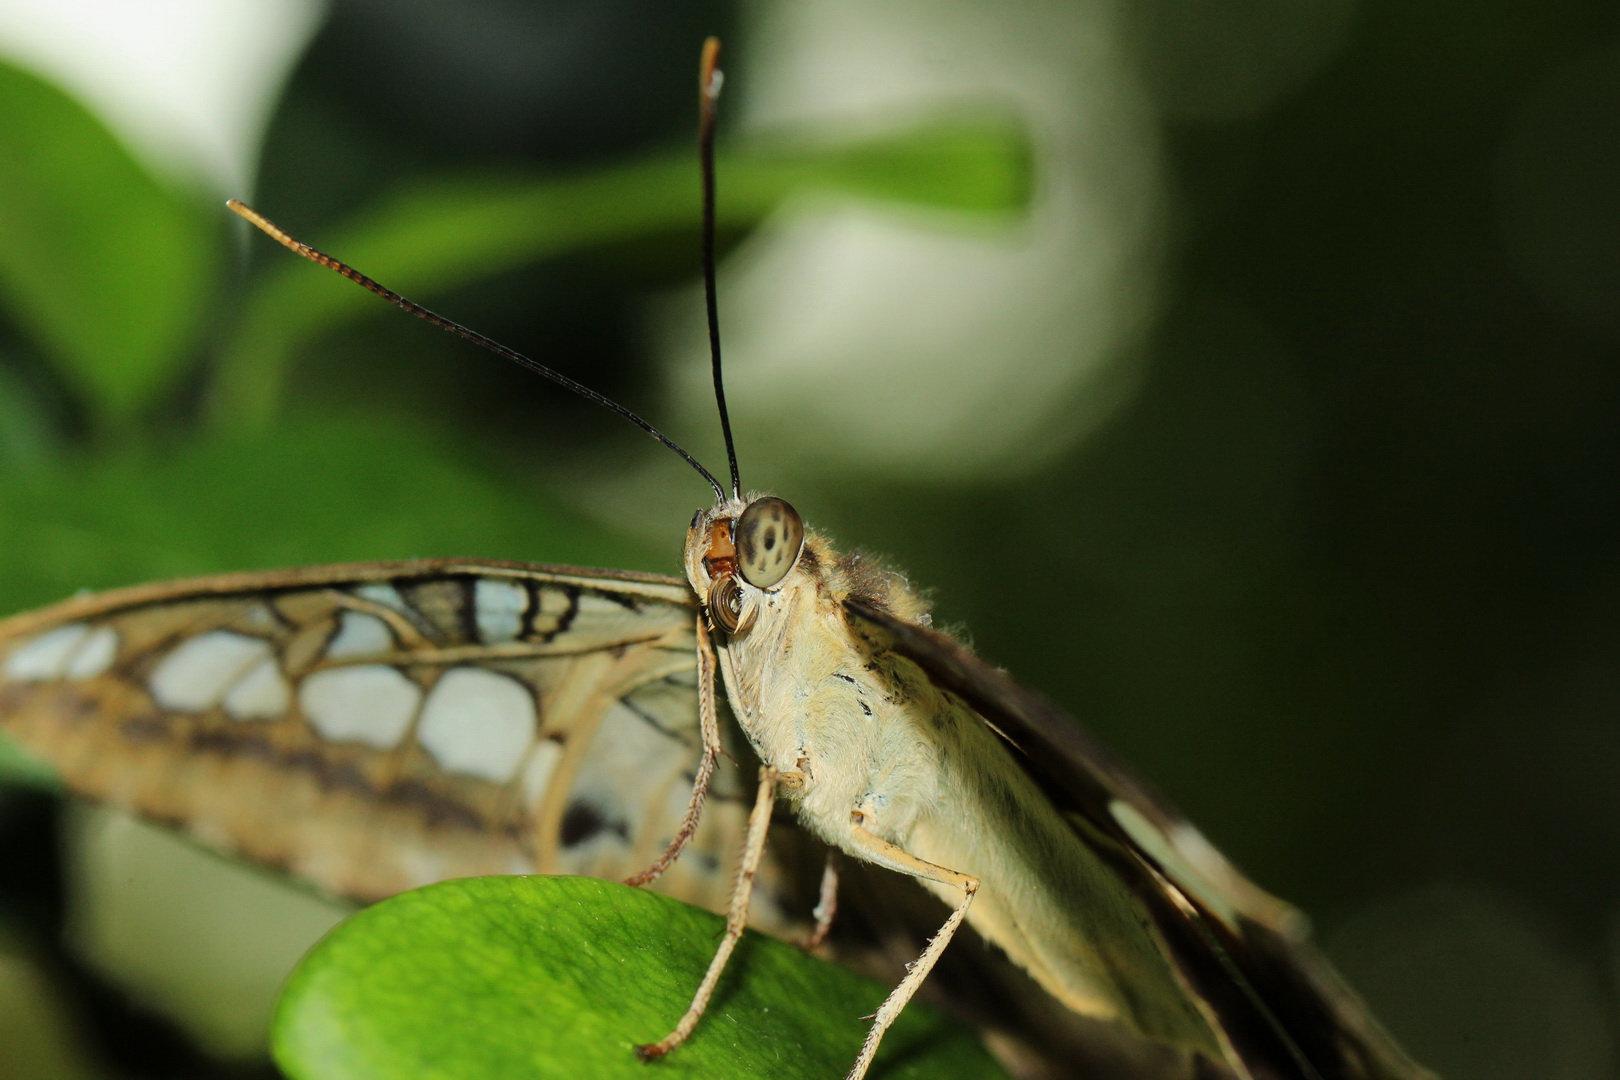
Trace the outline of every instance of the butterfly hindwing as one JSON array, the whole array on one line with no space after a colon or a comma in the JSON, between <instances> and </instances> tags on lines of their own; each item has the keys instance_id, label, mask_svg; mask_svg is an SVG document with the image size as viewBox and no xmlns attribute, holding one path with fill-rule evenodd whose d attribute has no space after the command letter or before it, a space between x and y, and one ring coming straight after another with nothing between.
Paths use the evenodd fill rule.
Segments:
<instances>
[{"instance_id":1,"label":"butterfly hindwing","mask_svg":"<svg viewBox=\"0 0 1620 1080\"><path fill-rule=\"evenodd\" d=\"M234 575L99 594L0 623L0 731L56 769L70 790L183 829L210 845L289 872L337 895L366 901L441 878L491 873L560 872L619 878L645 867L673 833L685 807L699 750L693 643L695 611L686 584L666 577L493 562L430 561ZM743 814L723 775L696 839L661 882L664 890L708 907L723 907Z\"/></svg>"}]
</instances>

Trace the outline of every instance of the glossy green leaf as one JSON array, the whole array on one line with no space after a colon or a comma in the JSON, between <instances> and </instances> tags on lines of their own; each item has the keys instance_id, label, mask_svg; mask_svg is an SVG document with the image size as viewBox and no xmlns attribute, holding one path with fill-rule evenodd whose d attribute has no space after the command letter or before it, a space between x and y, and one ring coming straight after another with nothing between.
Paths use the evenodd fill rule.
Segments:
<instances>
[{"instance_id":1,"label":"glossy green leaf","mask_svg":"<svg viewBox=\"0 0 1620 1080\"><path fill-rule=\"evenodd\" d=\"M715 948L722 919L658 895L592 879L536 876L463 879L415 890L358 913L327 937L292 976L281 1002L272 1038L276 1061L291 1080L522 1080L771 1077L775 1080L833 1080L844 1075L861 1044L866 1021L887 990L785 944L751 932L740 946L707 1014L688 1043L657 1063L643 1065L634 1054L635 1045L660 1039L682 1013ZM913 1003L889 1032L872 1073L873 1080L998 1078L1005 1076L964 1026Z\"/></svg>"},{"instance_id":2,"label":"glossy green leaf","mask_svg":"<svg viewBox=\"0 0 1620 1080\"><path fill-rule=\"evenodd\" d=\"M429 302L443 290L479 281L536 260L697 228L699 201L695 156L688 151L598 173L564 178L443 178L398 191L334 236L303 238L414 299ZM819 189L949 211L1011 215L1030 198L1029 151L1023 130L1008 120L936 121L874 139L836 143L802 137L723 157L718 167L724 189L718 208L720 228L736 232L756 226L791 193ZM304 343L352 319L386 314L378 299L288 256L251 294L223 355L213 405L213 420L225 430L260 429L277 408L287 367Z\"/></svg>"},{"instance_id":3,"label":"glossy green leaf","mask_svg":"<svg viewBox=\"0 0 1620 1080\"><path fill-rule=\"evenodd\" d=\"M98 420L124 421L169 387L196 343L202 315L211 300L218 248L216 229L199 203L165 187L142 167L87 110L52 85L15 67L0 63L0 259L0 301L9 316L59 368Z\"/></svg>"}]
</instances>

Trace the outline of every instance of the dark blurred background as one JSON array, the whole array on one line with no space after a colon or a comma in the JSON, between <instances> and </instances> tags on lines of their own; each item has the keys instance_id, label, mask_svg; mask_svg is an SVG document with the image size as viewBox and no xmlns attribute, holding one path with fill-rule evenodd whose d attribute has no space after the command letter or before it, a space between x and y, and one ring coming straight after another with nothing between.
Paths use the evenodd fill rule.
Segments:
<instances>
[{"instance_id":1,"label":"dark blurred background","mask_svg":"<svg viewBox=\"0 0 1620 1080\"><path fill-rule=\"evenodd\" d=\"M23 610L86 587L293 563L458 554L676 571L683 526L706 489L675 460L609 415L385 309L238 227L218 204L241 193L304 239L646 413L719 471L695 279L694 67L704 33L727 39L721 294L745 482L788 494L818 527L904 566L985 655L1064 704L1178 803L1260 883L1308 910L1327 949L1412 1054L1450 1077L1613 1078L1620 926L1620 410L1620 9L1586 0L1525 5L1319 0L944 3L458 2L113 6L21 1L1 16L0 201L0 610ZM248 1076L278 973L334 914L248 876L204 887L184 852L149 853L131 826L71 813L21 782L0 791L0 1077ZM165 886L224 909L177 932L149 920L187 910Z\"/></svg>"}]
</instances>

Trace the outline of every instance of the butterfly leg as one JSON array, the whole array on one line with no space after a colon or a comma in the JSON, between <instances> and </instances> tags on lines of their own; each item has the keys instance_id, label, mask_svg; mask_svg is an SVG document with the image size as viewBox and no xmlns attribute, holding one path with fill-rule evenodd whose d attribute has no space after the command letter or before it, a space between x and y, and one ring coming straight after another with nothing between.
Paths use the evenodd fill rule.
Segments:
<instances>
[{"instance_id":1,"label":"butterfly leg","mask_svg":"<svg viewBox=\"0 0 1620 1080\"><path fill-rule=\"evenodd\" d=\"M774 768L765 765L761 770L756 800L749 818L743 851L729 906L724 936L686 1012L671 1032L657 1043L637 1046L637 1055L645 1062L665 1055L685 1041L701 1018L730 957L746 926L753 884L762 862L780 775Z\"/></svg>"},{"instance_id":2,"label":"butterfly leg","mask_svg":"<svg viewBox=\"0 0 1620 1080\"><path fill-rule=\"evenodd\" d=\"M811 933L800 942L800 947L808 952L814 951L824 942L830 931L837 908L838 870L838 852L836 847L828 850L817 903L813 911L816 923Z\"/></svg>"},{"instance_id":3,"label":"butterfly leg","mask_svg":"<svg viewBox=\"0 0 1620 1080\"><path fill-rule=\"evenodd\" d=\"M697 618L698 687L700 730L703 747L689 803L681 824L665 849L649 866L624 880L625 884L637 887L644 886L656 880L679 856L697 831L709 786L722 748L720 739L716 697L716 658L706 621L701 612Z\"/></svg>"},{"instance_id":4,"label":"butterfly leg","mask_svg":"<svg viewBox=\"0 0 1620 1080\"><path fill-rule=\"evenodd\" d=\"M859 1055L845 1080L861 1080L870 1066L885 1031L900 1014L927 976L963 921L980 882L973 876L927 862L880 838L864 827L866 814L858 809L854 814L851 828L852 852L865 860L909 876L953 886L964 891L962 900L916 960L908 968L907 973L885 1000L876 1013Z\"/></svg>"}]
</instances>

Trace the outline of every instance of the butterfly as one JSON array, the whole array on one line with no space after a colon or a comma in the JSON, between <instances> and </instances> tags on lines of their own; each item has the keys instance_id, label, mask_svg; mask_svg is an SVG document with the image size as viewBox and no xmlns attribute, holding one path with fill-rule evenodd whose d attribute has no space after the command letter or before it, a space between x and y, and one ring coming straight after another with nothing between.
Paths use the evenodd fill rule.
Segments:
<instances>
[{"instance_id":1,"label":"butterfly","mask_svg":"<svg viewBox=\"0 0 1620 1080\"><path fill-rule=\"evenodd\" d=\"M778 801L792 807L802 834L849 858L916 879L946 904L930 938L878 1013L848 1075L863 1077L888 1025L921 986L961 926L972 926L1064 1008L1162 1052L1176 1075L1414 1080L1430 1075L1407 1058L1308 943L1299 913L1246 880L1178 813L1053 706L931 625L925 604L901 574L836 548L778 496L742 493L715 351L716 388L731 467L730 491L677 445L620 405L408 301L234 203L231 207L276 239L425 319L565 384L624 415L672 448L711 484L716 497L688 526L683 578L471 559L372 563L207 578L92 595L0 623L0 730L55 766L70 789L183 830L205 843L362 902L451 877L515 873L574 873L631 880L729 915L726 933L686 1012L643 1057L675 1052L696 1025L746 923L786 936L805 923L788 856L767 857ZM711 41L701 74L706 274L713 337L713 105L720 78ZM718 764L725 755L759 763L755 788ZM838 873L828 870L822 896L832 898Z\"/></svg>"}]
</instances>

